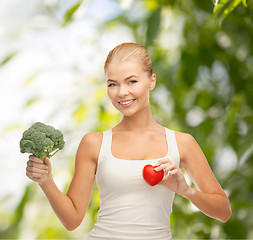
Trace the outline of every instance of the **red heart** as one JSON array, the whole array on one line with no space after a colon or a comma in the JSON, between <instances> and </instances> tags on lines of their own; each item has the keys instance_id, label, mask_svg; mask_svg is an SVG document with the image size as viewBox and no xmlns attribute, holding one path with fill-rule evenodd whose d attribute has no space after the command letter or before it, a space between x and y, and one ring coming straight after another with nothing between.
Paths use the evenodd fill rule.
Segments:
<instances>
[{"instance_id":1,"label":"red heart","mask_svg":"<svg viewBox=\"0 0 253 240\"><path fill-rule=\"evenodd\" d=\"M157 167L158 166L153 166L149 164L147 165L143 168L143 177L146 182L151 186L153 186L157 184L162 180L164 175L164 171L163 170L159 171L158 172L153 169Z\"/></svg>"}]
</instances>

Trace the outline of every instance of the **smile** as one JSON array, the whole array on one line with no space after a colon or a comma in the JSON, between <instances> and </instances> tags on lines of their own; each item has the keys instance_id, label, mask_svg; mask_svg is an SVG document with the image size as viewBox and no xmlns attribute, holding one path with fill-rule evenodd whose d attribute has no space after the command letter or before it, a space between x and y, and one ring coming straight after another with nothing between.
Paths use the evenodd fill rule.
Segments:
<instances>
[{"instance_id":1,"label":"smile","mask_svg":"<svg viewBox=\"0 0 253 240\"><path fill-rule=\"evenodd\" d=\"M126 107L131 106L136 99L132 99L132 100L125 101L123 102L119 102L119 103L122 107Z\"/></svg>"},{"instance_id":2,"label":"smile","mask_svg":"<svg viewBox=\"0 0 253 240\"><path fill-rule=\"evenodd\" d=\"M133 100L123 101L125 102L120 102L118 103L125 105L123 104L127 104L132 102L136 99L131 99Z\"/></svg>"}]
</instances>

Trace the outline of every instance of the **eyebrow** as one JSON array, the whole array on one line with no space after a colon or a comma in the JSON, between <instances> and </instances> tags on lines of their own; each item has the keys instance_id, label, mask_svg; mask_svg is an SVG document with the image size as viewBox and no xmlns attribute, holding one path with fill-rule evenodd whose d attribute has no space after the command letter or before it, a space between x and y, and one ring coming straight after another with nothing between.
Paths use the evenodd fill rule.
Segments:
<instances>
[{"instance_id":1,"label":"eyebrow","mask_svg":"<svg viewBox=\"0 0 253 240\"><path fill-rule=\"evenodd\" d=\"M124 81L125 81L133 77L140 77L137 75L130 75L130 76L124 79ZM107 82L111 81L112 82L118 82L116 80L108 79Z\"/></svg>"}]
</instances>

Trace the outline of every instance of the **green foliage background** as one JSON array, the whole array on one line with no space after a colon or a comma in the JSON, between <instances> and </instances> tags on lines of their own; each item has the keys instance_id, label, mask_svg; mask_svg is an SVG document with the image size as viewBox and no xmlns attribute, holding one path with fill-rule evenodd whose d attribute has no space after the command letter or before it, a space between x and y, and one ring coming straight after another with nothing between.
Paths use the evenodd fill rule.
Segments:
<instances>
[{"instance_id":1,"label":"green foliage background","mask_svg":"<svg viewBox=\"0 0 253 240\"><path fill-rule=\"evenodd\" d=\"M253 183L252 179L253 169L253 108L253 1L247 1L225 0L216 2L191 0L183 1L165 0L157 1L153 0L143 1L138 0L132 2L131 7L115 17L100 24L100 32L106 32L118 27L128 28L134 35L135 41L145 46L151 54L154 71L157 75L157 86L151 94L150 100L153 113L158 122L167 127L176 130L192 134L200 145L208 160L218 180L229 197L233 213L231 219L225 224L206 216L192 207L191 203L180 196L176 196L171 220L171 227L174 238L195 239L248 239L253 238ZM89 209L82 225L76 230L72 232L66 231L55 216L42 193L36 184L32 183L26 187L23 197L14 211L8 212L0 209L0 238L24 238L29 229L33 229L33 239L73 239L82 238L93 226L99 206L98 192L95 185ZM121 115L111 110L105 102L106 96L104 76L94 82L98 89L90 106L81 101L73 110L73 117L75 125L71 131L74 132L82 128L93 108L97 109L95 126L88 131L102 131L111 127L119 122ZM66 12L60 24L64 28L75 21L75 13L85 1L76 1ZM74 162L74 156L63 156L65 160L64 165L70 171L69 176L62 190L66 192L73 172ZM16 57L14 53L10 53L1 61L0 68ZM140 2L140 7L145 9L145 14L133 18L133 13L138 14L136 7ZM230 163L229 155L223 154L224 150L232 152L236 159L235 165ZM9 199L7 195L0 203L0 207ZM71 134L69 129L64 129L66 134ZM172 32L177 33L178 38L173 37ZM37 104L31 99L29 104Z\"/></svg>"}]
</instances>

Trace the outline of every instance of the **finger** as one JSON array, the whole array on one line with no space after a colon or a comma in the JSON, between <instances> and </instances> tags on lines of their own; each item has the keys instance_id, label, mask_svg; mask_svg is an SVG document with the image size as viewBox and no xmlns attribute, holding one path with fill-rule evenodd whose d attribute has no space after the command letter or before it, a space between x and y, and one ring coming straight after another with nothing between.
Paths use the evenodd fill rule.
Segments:
<instances>
[{"instance_id":1,"label":"finger","mask_svg":"<svg viewBox=\"0 0 253 240\"><path fill-rule=\"evenodd\" d=\"M31 180L38 183L41 181L41 178L34 177L30 177Z\"/></svg>"},{"instance_id":2,"label":"finger","mask_svg":"<svg viewBox=\"0 0 253 240\"><path fill-rule=\"evenodd\" d=\"M173 163L169 160L171 159L165 158L160 160L156 163L155 167L156 166L158 166L162 164L169 163Z\"/></svg>"},{"instance_id":3,"label":"finger","mask_svg":"<svg viewBox=\"0 0 253 240\"><path fill-rule=\"evenodd\" d=\"M49 158L47 157L45 157L44 162L47 167L51 167L51 163Z\"/></svg>"},{"instance_id":4,"label":"finger","mask_svg":"<svg viewBox=\"0 0 253 240\"><path fill-rule=\"evenodd\" d=\"M34 173L27 171L26 176L31 179L37 178L35 179L40 179L44 176L43 175L36 173Z\"/></svg>"},{"instance_id":5,"label":"finger","mask_svg":"<svg viewBox=\"0 0 253 240\"><path fill-rule=\"evenodd\" d=\"M176 169L171 170L170 173L171 176L175 176L179 173L179 169L176 168Z\"/></svg>"},{"instance_id":6,"label":"finger","mask_svg":"<svg viewBox=\"0 0 253 240\"><path fill-rule=\"evenodd\" d=\"M160 171L164 170L166 166L163 164L159 165L159 166L154 168L154 170L158 172L159 171Z\"/></svg>"},{"instance_id":7,"label":"finger","mask_svg":"<svg viewBox=\"0 0 253 240\"><path fill-rule=\"evenodd\" d=\"M41 159L34 156L35 155L30 155L29 158L29 160L37 163L43 163L43 159L42 161Z\"/></svg>"},{"instance_id":8,"label":"finger","mask_svg":"<svg viewBox=\"0 0 253 240\"><path fill-rule=\"evenodd\" d=\"M169 175L172 171L176 169L176 166L174 165L170 165L168 166L164 169L164 173L165 175Z\"/></svg>"},{"instance_id":9,"label":"finger","mask_svg":"<svg viewBox=\"0 0 253 240\"><path fill-rule=\"evenodd\" d=\"M28 166L26 169L27 172L40 174L43 175L47 175L48 173L48 171L47 170L39 169L40 168L30 167Z\"/></svg>"},{"instance_id":10,"label":"finger","mask_svg":"<svg viewBox=\"0 0 253 240\"><path fill-rule=\"evenodd\" d=\"M30 160L27 162L27 166L30 167L38 168L43 170L47 170L48 168L49 167L42 163L37 163Z\"/></svg>"},{"instance_id":11,"label":"finger","mask_svg":"<svg viewBox=\"0 0 253 240\"><path fill-rule=\"evenodd\" d=\"M38 179L42 179L46 176L38 173L36 173L26 172L26 176L31 179L35 179L34 178Z\"/></svg>"},{"instance_id":12,"label":"finger","mask_svg":"<svg viewBox=\"0 0 253 240\"><path fill-rule=\"evenodd\" d=\"M173 163L169 162L165 163L164 163L159 166L155 168L155 171L159 171L164 170L166 173L176 167Z\"/></svg>"}]
</instances>

